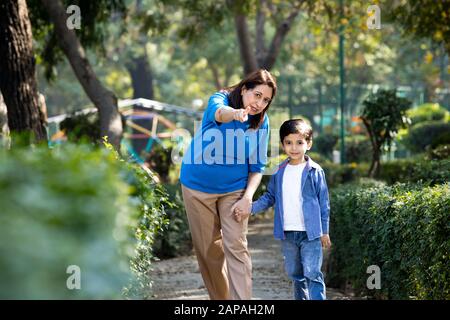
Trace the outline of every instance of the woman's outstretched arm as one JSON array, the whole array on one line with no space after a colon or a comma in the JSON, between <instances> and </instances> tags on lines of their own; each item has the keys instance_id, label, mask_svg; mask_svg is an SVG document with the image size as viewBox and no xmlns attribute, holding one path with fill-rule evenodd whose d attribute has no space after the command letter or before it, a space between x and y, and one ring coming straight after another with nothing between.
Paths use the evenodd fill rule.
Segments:
<instances>
[{"instance_id":1,"label":"woman's outstretched arm","mask_svg":"<svg viewBox=\"0 0 450 320\"><path fill-rule=\"evenodd\" d=\"M215 120L218 122L223 123L227 123L232 121L235 120L242 122L246 121L248 118L248 113L250 109L251 108L243 109L235 109L231 107L227 106L223 106L218 109L215 113Z\"/></svg>"}]
</instances>

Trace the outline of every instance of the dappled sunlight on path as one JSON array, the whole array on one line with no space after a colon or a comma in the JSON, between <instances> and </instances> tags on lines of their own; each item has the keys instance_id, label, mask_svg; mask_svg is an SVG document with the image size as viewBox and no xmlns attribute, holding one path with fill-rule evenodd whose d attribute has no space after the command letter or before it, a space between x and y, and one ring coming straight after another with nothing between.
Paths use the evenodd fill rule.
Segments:
<instances>
[{"instance_id":1,"label":"dappled sunlight on path","mask_svg":"<svg viewBox=\"0 0 450 320\"><path fill-rule=\"evenodd\" d=\"M293 296L291 283L284 272L283 263L283 258L280 247L280 242L274 239L272 233L272 221L259 219L249 224L248 240L253 266L253 299L258 300L291 300ZM153 295L153 299L196 300L205 300L209 298L198 269L197 261L194 255L189 255L155 262L153 266L152 277L154 280ZM346 300L353 298L345 295L339 291L331 288L327 288L327 298L331 300ZM325 254L325 262L327 255Z\"/></svg>"}]
</instances>

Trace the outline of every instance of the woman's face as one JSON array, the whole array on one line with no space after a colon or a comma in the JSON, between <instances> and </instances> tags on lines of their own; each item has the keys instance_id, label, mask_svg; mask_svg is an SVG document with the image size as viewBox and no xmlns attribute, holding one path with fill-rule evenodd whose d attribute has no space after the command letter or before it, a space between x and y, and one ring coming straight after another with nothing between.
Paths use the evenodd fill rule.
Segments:
<instances>
[{"instance_id":1,"label":"woman's face","mask_svg":"<svg viewBox=\"0 0 450 320\"><path fill-rule=\"evenodd\" d=\"M241 92L243 103L244 108L250 107L249 115L255 115L261 113L267 106L270 102L272 97L273 89L265 84L261 84L251 89L247 89L243 87Z\"/></svg>"}]
</instances>

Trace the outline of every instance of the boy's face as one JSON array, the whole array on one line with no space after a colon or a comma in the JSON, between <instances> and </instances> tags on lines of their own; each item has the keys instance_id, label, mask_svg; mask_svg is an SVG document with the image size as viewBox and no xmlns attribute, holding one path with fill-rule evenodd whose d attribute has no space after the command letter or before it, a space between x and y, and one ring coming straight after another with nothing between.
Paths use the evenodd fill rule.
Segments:
<instances>
[{"instance_id":1,"label":"boy's face","mask_svg":"<svg viewBox=\"0 0 450 320\"><path fill-rule=\"evenodd\" d=\"M299 133L293 133L288 135L284 138L282 143L283 149L290 159L290 164L298 164L304 161L304 156L306 152L311 148L312 140L308 143L304 137Z\"/></svg>"}]
</instances>

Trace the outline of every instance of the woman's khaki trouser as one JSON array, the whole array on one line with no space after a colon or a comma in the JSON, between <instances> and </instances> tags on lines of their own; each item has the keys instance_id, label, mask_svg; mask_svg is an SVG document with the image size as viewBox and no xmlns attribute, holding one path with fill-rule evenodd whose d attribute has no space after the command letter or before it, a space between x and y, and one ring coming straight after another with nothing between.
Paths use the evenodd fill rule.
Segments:
<instances>
[{"instance_id":1,"label":"woman's khaki trouser","mask_svg":"<svg viewBox=\"0 0 450 320\"><path fill-rule=\"evenodd\" d=\"M244 189L224 194L211 194L193 190L182 185L182 191L194 248L202 277L211 299L217 300L234 299L251 299L252 293L252 281L251 277L252 267L250 255L248 250L246 237L247 231L248 218L238 223L233 218L231 208L233 204L243 197Z\"/></svg>"}]
</instances>

